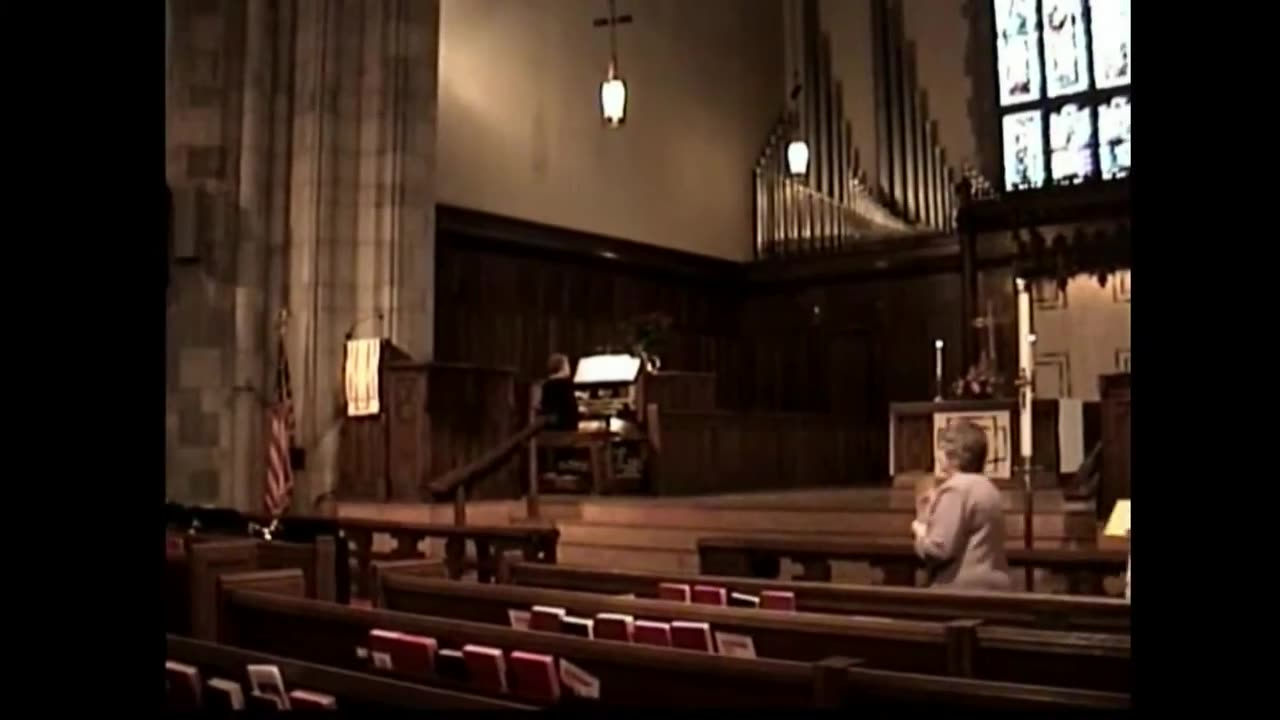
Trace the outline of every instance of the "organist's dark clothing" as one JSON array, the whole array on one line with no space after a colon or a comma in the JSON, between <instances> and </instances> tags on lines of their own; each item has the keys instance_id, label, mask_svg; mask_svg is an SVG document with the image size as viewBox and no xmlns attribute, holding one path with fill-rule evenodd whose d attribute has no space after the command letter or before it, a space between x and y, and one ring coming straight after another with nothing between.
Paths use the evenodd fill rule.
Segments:
<instances>
[{"instance_id":1,"label":"organist's dark clothing","mask_svg":"<svg viewBox=\"0 0 1280 720\"><path fill-rule=\"evenodd\" d=\"M546 380L542 386L540 408L540 414L551 417L550 429L556 430L573 431L577 429L579 416L571 378L562 378L558 377Z\"/></svg>"}]
</instances>

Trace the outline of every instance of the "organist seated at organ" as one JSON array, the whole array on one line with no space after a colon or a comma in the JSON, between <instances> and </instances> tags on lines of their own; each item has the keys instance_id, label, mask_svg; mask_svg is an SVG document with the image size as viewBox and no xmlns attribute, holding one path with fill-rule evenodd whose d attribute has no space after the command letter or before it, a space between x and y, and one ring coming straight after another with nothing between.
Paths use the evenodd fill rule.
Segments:
<instances>
[{"instance_id":1,"label":"organist seated at organ","mask_svg":"<svg viewBox=\"0 0 1280 720\"><path fill-rule=\"evenodd\" d=\"M585 483L595 492L613 492L628 486L633 489L642 484L647 439L640 427L641 358L626 354L600 354L580 358L570 381L569 359L557 353L549 359L549 378L542 384L539 412L553 423L539 442L548 449L541 475L557 488L582 490Z\"/></svg>"},{"instance_id":2,"label":"organist seated at organ","mask_svg":"<svg viewBox=\"0 0 1280 720\"><path fill-rule=\"evenodd\" d=\"M548 378L542 383L539 413L550 418L549 430L576 431L578 424L578 409L575 397L569 358L563 354L557 353L550 356L548 362Z\"/></svg>"}]
</instances>

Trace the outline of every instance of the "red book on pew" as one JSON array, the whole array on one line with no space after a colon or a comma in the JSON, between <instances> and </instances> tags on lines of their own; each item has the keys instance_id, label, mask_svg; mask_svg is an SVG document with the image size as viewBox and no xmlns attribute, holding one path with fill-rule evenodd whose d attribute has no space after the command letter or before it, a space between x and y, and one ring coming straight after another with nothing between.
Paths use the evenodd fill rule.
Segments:
<instances>
[{"instance_id":1,"label":"red book on pew","mask_svg":"<svg viewBox=\"0 0 1280 720\"><path fill-rule=\"evenodd\" d=\"M552 704L560 699L560 685L554 658L548 655L514 651L509 656L511 668L512 693L518 697L535 702Z\"/></svg>"},{"instance_id":2,"label":"red book on pew","mask_svg":"<svg viewBox=\"0 0 1280 720\"><path fill-rule=\"evenodd\" d=\"M569 616L565 615L562 620L562 625L561 629L562 633L588 639L594 639L594 621L591 619Z\"/></svg>"},{"instance_id":3,"label":"red book on pew","mask_svg":"<svg viewBox=\"0 0 1280 720\"><path fill-rule=\"evenodd\" d=\"M442 649L437 652L436 659L436 674L442 679L458 683L466 683L468 679L468 673L463 654L460 650L450 649Z\"/></svg>"},{"instance_id":4,"label":"red book on pew","mask_svg":"<svg viewBox=\"0 0 1280 720\"><path fill-rule=\"evenodd\" d=\"M219 678L213 678L207 684L204 695L204 708L209 711L220 712L245 709L245 700L242 687L238 682Z\"/></svg>"},{"instance_id":5,"label":"red book on pew","mask_svg":"<svg viewBox=\"0 0 1280 720\"><path fill-rule=\"evenodd\" d=\"M727 605L727 594L725 588L716 586L697 585L692 588L692 602L698 604L721 606Z\"/></svg>"},{"instance_id":6,"label":"red book on pew","mask_svg":"<svg viewBox=\"0 0 1280 720\"><path fill-rule=\"evenodd\" d=\"M167 660L165 664L166 678L167 702L168 709L172 711L193 711L202 708L200 675L197 668L183 663Z\"/></svg>"},{"instance_id":7,"label":"red book on pew","mask_svg":"<svg viewBox=\"0 0 1280 720\"><path fill-rule=\"evenodd\" d=\"M782 591L766 590L761 593L760 600L760 608L769 610L796 611L796 601L794 593L790 591Z\"/></svg>"},{"instance_id":8,"label":"red book on pew","mask_svg":"<svg viewBox=\"0 0 1280 720\"><path fill-rule=\"evenodd\" d=\"M658 595L659 599L681 602L690 602L691 596L690 585L677 583L660 583L658 587Z\"/></svg>"},{"instance_id":9,"label":"red book on pew","mask_svg":"<svg viewBox=\"0 0 1280 720\"><path fill-rule=\"evenodd\" d=\"M488 693L506 693L508 689L505 657L500 649L480 645L468 644L463 647L462 652L468 675L468 683L473 687Z\"/></svg>"},{"instance_id":10,"label":"red book on pew","mask_svg":"<svg viewBox=\"0 0 1280 720\"><path fill-rule=\"evenodd\" d=\"M704 652L713 652L712 638L709 623L701 622L675 621L671 623L671 639L673 647L683 649Z\"/></svg>"},{"instance_id":11,"label":"red book on pew","mask_svg":"<svg viewBox=\"0 0 1280 720\"><path fill-rule=\"evenodd\" d=\"M531 611L529 626L529 630L561 633L562 620L566 612L564 608L534 605Z\"/></svg>"},{"instance_id":12,"label":"red book on pew","mask_svg":"<svg viewBox=\"0 0 1280 720\"><path fill-rule=\"evenodd\" d=\"M596 616L594 626L594 639L610 640L624 642L632 642L634 631L634 617L630 615L614 613L601 613Z\"/></svg>"},{"instance_id":13,"label":"red book on pew","mask_svg":"<svg viewBox=\"0 0 1280 720\"><path fill-rule=\"evenodd\" d=\"M672 641L671 626L667 623L651 621L639 620L634 623L633 639L635 643L663 647L671 647Z\"/></svg>"},{"instance_id":14,"label":"red book on pew","mask_svg":"<svg viewBox=\"0 0 1280 720\"><path fill-rule=\"evenodd\" d=\"M337 701L335 697L327 694L303 690L295 690L289 693L292 710L337 710Z\"/></svg>"},{"instance_id":15,"label":"red book on pew","mask_svg":"<svg viewBox=\"0 0 1280 720\"><path fill-rule=\"evenodd\" d=\"M421 677L429 677L434 671L435 657L438 647L434 638L384 630L371 630L369 638L370 651L375 667Z\"/></svg>"},{"instance_id":16,"label":"red book on pew","mask_svg":"<svg viewBox=\"0 0 1280 720\"><path fill-rule=\"evenodd\" d=\"M732 592L729 594L727 604L732 607L753 608L759 608L761 603L760 597L746 593Z\"/></svg>"}]
</instances>

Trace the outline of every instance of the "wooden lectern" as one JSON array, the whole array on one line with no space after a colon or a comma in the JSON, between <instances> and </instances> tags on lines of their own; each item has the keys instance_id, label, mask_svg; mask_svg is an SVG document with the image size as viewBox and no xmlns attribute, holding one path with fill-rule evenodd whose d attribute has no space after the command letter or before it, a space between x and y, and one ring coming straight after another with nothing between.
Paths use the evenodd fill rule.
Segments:
<instances>
[{"instance_id":1,"label":"wooden lectern","mask_svg":"<svg viewBox=\"0 0 1280 720\"><path fill-rule=\"evenodd\" d=\"M396 467L391 458L401 456L406 434L413 434L424 429L416 426L415 420L424 417L425 383L421 402L417 404L416 411L406 412L406 405L413 405L414 389L411 382L405 383L405 373L397 372L397 368L413 362L411 356L385 338L381 343L378 373L380 411L375 415L349 418L344 397L339 442L339 456L336 494L340 499L386 501L390 495L394 475L402 474L406 468ZM421 443L413 443L414 448L420 447ZM344 373L346 364L344 347ZM418 484L415 476L414 487Z\"/></svg>"}]
</instances>

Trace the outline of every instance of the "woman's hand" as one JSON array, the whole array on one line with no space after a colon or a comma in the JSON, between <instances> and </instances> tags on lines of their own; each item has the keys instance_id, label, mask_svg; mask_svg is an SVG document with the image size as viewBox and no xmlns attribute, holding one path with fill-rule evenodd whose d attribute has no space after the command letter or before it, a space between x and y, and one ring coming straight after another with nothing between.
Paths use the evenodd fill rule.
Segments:
<instances>
[{"instance_id":1,"label":"woman's hand","mask_svg":"<svg viewBox=\"0 0 1280 720\"><path fill-rule=\"evenodd\" d=\"M931 490L918 496L916 500L916 507L917 517L925 517L927 514L934 497L934 491Z\"/></svg>"},{"instance_id":2,"label":"woman's hand","mask_svg":"<svg viewBox=\"0 0 1280 720\"><path fill-rule=\"evenodd\" d=\"M918 539L925 535L927 528L926 524L918 519L912 522L911 526L914 537Z\"/></svg>"}]
</instances>

